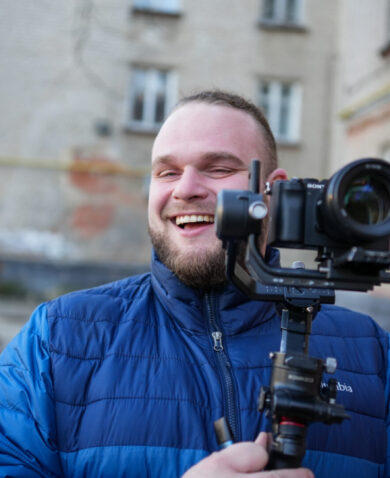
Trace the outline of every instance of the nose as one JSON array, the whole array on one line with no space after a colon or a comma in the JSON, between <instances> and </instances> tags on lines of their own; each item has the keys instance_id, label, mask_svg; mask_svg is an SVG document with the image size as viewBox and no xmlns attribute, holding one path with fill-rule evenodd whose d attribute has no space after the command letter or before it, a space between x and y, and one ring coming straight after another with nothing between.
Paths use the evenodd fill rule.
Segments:
<instances>
[{"instance_id":1,"label":"nose","mask_svg":"<svg viewBox=\"0 0 390 478\"><path fill-rule=\"evenodd\" d=\"M201 199L206 198L208 194L208 191L204 183L204 178L200 172L194 167L188 166L183 171L180 177L177 182L173 191L173 195L174 199L187 200L203 198Z\"/></svg>"}]
</instances>

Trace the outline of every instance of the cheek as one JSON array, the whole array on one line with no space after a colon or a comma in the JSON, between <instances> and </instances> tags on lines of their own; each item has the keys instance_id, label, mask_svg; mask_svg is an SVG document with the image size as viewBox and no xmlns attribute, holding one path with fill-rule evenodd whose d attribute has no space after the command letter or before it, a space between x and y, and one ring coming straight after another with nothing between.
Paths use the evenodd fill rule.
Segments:
<instances>
[{"instance_id":1,"label":"cheek","mask_svg":"<svg viewBox=\"0 0 390 478\"><path fill-rule=\"evenodd\" d=\"M153 195L149 194L148 207L148 214L149 220L154 217L158 216L160 208L158 204L158 197Z\"/></svg>"},{"instance_id":2,"label":"cheek","mask_svg":"<svg viewBox=\"0 0 390 478\"><path fill-rule=\"evenodd\" d=\"M151 183L149 188L148 207L148 214L149 218L159 216L161 211L165 204L169 195L169 193L163 188L158 185Z\"/></svg>"},{"instance_id":3,"label":"cheek","mask_svg":"<svg viewBox=\"0 0 390 478\"><path fill-rule=\"evenodd\" d=\"M248 173L244 172L246 173L239 174L227 179L223 185L223 189L231 189L244 190L248 190L249 186Z\"/></svg>"}]
</instances>

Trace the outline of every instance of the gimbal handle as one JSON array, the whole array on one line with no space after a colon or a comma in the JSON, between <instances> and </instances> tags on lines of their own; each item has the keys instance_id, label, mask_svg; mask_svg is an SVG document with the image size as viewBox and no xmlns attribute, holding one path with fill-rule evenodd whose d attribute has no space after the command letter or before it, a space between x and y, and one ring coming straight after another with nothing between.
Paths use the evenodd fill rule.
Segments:
<instances>
[{"instance_id":1,"label":"gimbal handle","mask_svg":"<svg viewBox=\"0 0 390 478\"><path fill-rule=\"evenodd\" d=\"M272 353L271 358L273 362L270 387L262 387L259 398L259 411L264 412L272 419L272 440L270 448L270 458L266 469L294 468L300 466L306 450L306 444L305 440L308 424L318 421L328 424L341 423L345 418L349 418L342 405L335 403L336 395L336 380L332 378L325 387L322 378L323 372L333 373L337 366L335 359L322 360L308 355L309 336L311 331L311 324L319 307L319 302L301 301L292 300L283 304L281 325L282 335L280 352Z\"/></svg>"}]
</instances>

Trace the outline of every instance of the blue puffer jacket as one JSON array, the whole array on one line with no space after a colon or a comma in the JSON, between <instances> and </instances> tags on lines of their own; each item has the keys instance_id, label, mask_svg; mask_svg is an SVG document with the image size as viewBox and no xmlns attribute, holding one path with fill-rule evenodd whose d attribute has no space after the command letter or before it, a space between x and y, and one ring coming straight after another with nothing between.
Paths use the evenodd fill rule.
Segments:
<instances>
[{"instance_id":1,"label":"blue puffer jacket","mask_svg":"<svg viewBox=\"0 0 390 478\"><path fill-rule=\"evenodd\" d=\"M280 323L273 304L250 301L233 286L228 286L222 294L197 292L184 286L158 261L154 260L151 273L130 278L98 288L66 295L38 308L29 322L0 357L0 477L73 477L179 477L185 470L217 448L213 427L213 421L224 415L228 417L238 440L252 440L268 425L265 417L257 411L257 396L262 384L269 384L271 366L269 352L278 350L280 345ZM304 464L314 470L317 478L341 477L365 478L390 476L387 465L388 385L388 337L370 318L340 308L325 306L314 321L310 355L337 358L338 401L344 404L352 419L340 425L313 424L309 428L307 448Z\"/></svg>"}]
</instances>

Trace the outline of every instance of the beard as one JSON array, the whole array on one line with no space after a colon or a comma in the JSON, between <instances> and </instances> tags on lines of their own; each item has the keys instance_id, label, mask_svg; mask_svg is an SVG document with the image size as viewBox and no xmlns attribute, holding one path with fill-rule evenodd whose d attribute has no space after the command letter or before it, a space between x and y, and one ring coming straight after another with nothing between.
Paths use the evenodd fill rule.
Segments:
<instances>
[{"instance_id":1,"label":"beard","mask_svg":"<svg viewBox=\"0 0 390 478\"><path fill-rule=\"evenodd\" d=\"M152 244L161 262L166 266L186 285L193 288L205 290L224 286L227 282L225 271L225 253L222 247L222 243L216 245L213 249L205 251L196 250L196 246L191 252L191 255L182 253L175 245L165 234L154 230L149 226L149 233Z\"/></svg>"},{"instance_id":2,"label":"beard","mask_svg":"<svg viewBox=\"0 0 390 478\"><path fill-rule=\"evenodd\" d=\"M167 267L186 285L193 288L206 290L224 287L228 282L226 272L225 259L226 255L221 241L212 249L205 251L193 249L190 254L183 254L169 238L162 232L152 229L149 224L148 231L154 249L162 263ZM266 244L266 234L268 221L268 217L262 221L259 236L258 246L260 250L262 245ZM240 242L237 251L236 260L245 270L245 242Z\"/></svg>"}]
</instances>

